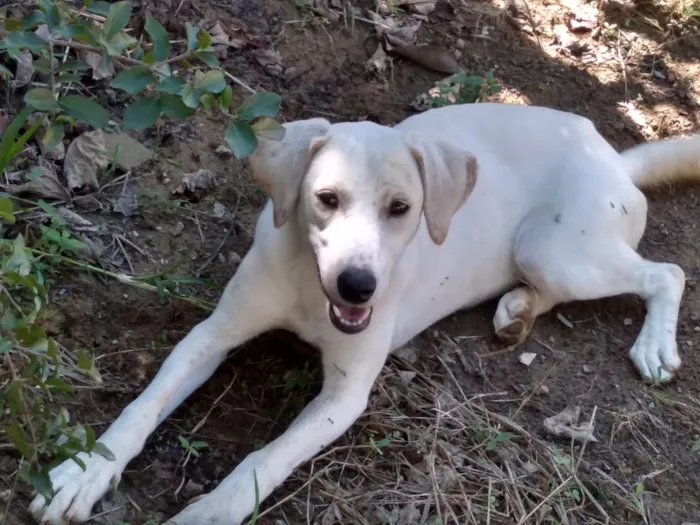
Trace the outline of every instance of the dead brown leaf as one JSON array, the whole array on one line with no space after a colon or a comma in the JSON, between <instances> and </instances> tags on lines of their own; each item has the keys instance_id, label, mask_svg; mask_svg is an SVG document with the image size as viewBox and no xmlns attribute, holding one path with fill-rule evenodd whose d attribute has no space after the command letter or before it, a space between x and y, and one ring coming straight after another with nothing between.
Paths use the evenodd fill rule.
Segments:
<instances>
[{"instance_id":1,"label":"dead brown leaf","mask_svg":"<svg viewBox=\"0 0 700 525\"><path fill-rule=\"evenodd\" d=\"M201 169L195 172L183 175L181 183L172 191L173 194L187 197L194 200L198 200L206 192L212 189L216 186L216 179L213 173L206 169Z\"/></svg>"},{"instance_id":2,"label":"dead brown leaf","mask_svg":"<svg viewBox=\"0 0 700 525\"><path fill-rule=\"evenodd\" d=\"M266 74L271 76L278 77L283 73L282 58L280 54L276 51L267 49L255 49L252 53L257 62L261 65Z\"/></svg>"},{"instance_id":3,"label":"dead brown leaf","mask_svg":"<svg viewBox=\"0 0 700 525\"><path fill-rule=\"evenodd\" d=\"M83 60L91 67L93 80L97 80L114 77L115 73L113 62L111 61L107 64L103 64L101 55L88 51L83 51L81 54Z\"/></svg>"},{"instance_id":4,"label":"dead brown leaf","mask_svg":"<svg viewBox=\"0 0 700 525\"><path fill-rule=\"evenodd\" d=\"M544 420L544 427L547 432L558 437L566 437L581 442L597 442L597 438L593 434L594 428L591 422L579 424L578 421L581 407L570 405L561 412Z\"/></svg>"},{"instance_id":5,"label":"dead brown leaf","mask_svg":"<svg viewBox=\"0 0 700 525\"><path fill-rule=\"evenodd\" d=\"M387 33L385 36L385 41L392 45L394 49L386 49L386 50L408 59L425 68L442 73L453 74L462 69L454 56L446 50L436 46L431 45L421 46L406 44L397 37Z\"/></svg>"},{"instance_id":6,"label":"dead brown leaf","mask_svg":"<svg viewBox=\"0 0 700 525\"><path fill-rule=\"evenodd\" d=\"M63 186L53 168L49 163L42 162L39 166L25 173L24 179L29 181L21 184L16 184L0 185L4 191L13 195L46 199L71 200L70 192Z\"/></svg>"},{"instance_id":7,"label":"dead brown leaf","mask_svg":"<svg viewBox=\"0 0 700 525\"><path fill-rule=\"evenodd\" d=\"M28 85L31 81L34 71L32 54L28 51L24 51L18 55L16 62L16 69L14 79L11 84L14 89Z\"/></svg>"},{"instance_id":8,"label":"dead brown leaf","mask_svg":"<svg viewBox=\"0 0 700 525\"><path fill-rule=\"evenodd\" d=\"M105 169L108 165L105 149L104 132L99 129L84 133L74 140L68 148L64 163L64 174L68 189L72 192L82 189L98 189L97 175L99 170Z\"/></svg>"}]
</instances>

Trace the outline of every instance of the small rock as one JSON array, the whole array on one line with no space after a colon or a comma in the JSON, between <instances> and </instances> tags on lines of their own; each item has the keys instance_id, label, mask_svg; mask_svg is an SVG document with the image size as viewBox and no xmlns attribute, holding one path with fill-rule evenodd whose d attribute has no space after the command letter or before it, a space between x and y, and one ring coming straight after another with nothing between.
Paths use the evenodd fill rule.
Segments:
<instances>
[{"instance_id":1,"label":"small rock","mask_svg":"<svg viewBox=\"0 0 700 525\"><path fill-rule=\"evenodd\" d=\"M412 371L400 371L399 373L399 377L404 384L407 385L411 383L415 378L417 374L416 372Z\"/></svg>"},{"instance_id":2,"label":"small rock","mask_svg":"<svg viewBox=\"0 0 700 525\"><path fill-rule=\"evenodd\" d=\"M623 320L623 324L626 326L628 326L632 325L633 322L631 318L626 318Z\"/></svg>"},{"instance_id":3,"label":"small rock","mask_svg":"<svg viewBox=\"0 0 700 525\"><path fill-rule=\"evenodd\" d=\"M203 485L195 482L189 479L183 489L183 497L188 498L186 499L192 498L199 495L203 493L204 489Z\"/></svg>"},{"instance_id":4,"label":"small rock","mask_svg":"<svg viewBox=\"0 0 700 525\"><path fill-rule=\"evenodd\" d=\"M90 521L95 524L100 525L109 525L113 523L117 523L127 521L127 516L130 506L129 501L124 494L119 491L112 491L107 498L103 498L98 505L98 513Z\"/></svg>"},{"instance_id":5,"label":"small rock","mask_svg":"<svg viewBox=\"0 0 700 525\"><path fill-rule=\"evenodd\" d=\"M114 160L119 167L126 171L131 171L148 161L154 159L154 153L148 148L125 133L108 133L104 135L104 143L109 160Z\"/></svg>"},{"instance_id":6,"label":"small rock","mask_svg":"<svg viewBox=\"0 0 700 525\"><path fill-rule=\"evenodd\" d=\"M242 259L240 255L234 251L233 251L229 253L228 260L230 264L237 265L241 263Z\"/></svg>"},{"instance_id":7,"label":"small rock","mask_svg":"<svg viewBox=\"0 0 700 525\"><path fill-rule=\"evenodd\" d=\"M232 152L228 147L224 145L220 145L220 146L216 148L215 153L220 156L224 157L228 157L232 156Z\"/></svg>"},{"instance_id":8,"label":"small rock","mask_svg":"<svg viewBox=\"0 0 700 525\"><path fill-rule=\"evenodd\" d=\"M184 225L182 221L178 221L174 226L171 233L175 237L179 236L182 232L184 229Z\"/></svg>"},{"instance_id":9,"label":"small rock","mask_svg":"<svg viewBox=\"0 0 700 525\"><path fill-rule=\"evenodd\" d=\"M225 205L216 200L213 207L213 213L215 217L225 223L232 223L233 219L233 214L227 209Z\"/></svg>"},{"instance_id":10,"label":"small rock","mask_svg":"<svg viewBox=\"0 0 700 525\"><path fill-rule=\"evenodd\" d=\"M568 26L572 32L584 32L591 31L596 28L598 24L599 11L593 4L583 4L573 8L570 13L568 20Z\"/></svg>"},{"instance_id":11,"label":"small rock","mask_svg":"<svg viewBox=\"0 0 700 525\"><path fill-rule=\"evenodd\" d=\"M519 359L520 363L524 364L524 365L529 367L537 356L537 353L525 352L519 356Z\"/></svg>"},{"instance_id":12,"label":"small rock","mask_svg":"<svg viewBox=\"0 0 700 525\"><path fill-rule=\"evenodd\" d=\"M589 374L593 372L593 369L588 365L584 364L583 367L583 372L587 374Z\"/></svg>"},{"instance_id":13,"label":"small rock","mask_svg":"<svg viewBox=\"0 0 700 525\"><path fill-rule=\"evenodd\" d=\"M537 395L548 395L550 391L548 387L545 385L540 385L537 389L535 393Z\"/></svg>"},{"instance_id":14,"label":"small rock","mask_svg":"<svg viewBox=\"0 0 700 525\"><path fill-rule=\"evenodd\" d=\"M397 349L394 353L396 356L408 362L409 363L413 364L417 361L418 357L418 351L413 347L408 346Z\"/></svg>"}]
</instances>

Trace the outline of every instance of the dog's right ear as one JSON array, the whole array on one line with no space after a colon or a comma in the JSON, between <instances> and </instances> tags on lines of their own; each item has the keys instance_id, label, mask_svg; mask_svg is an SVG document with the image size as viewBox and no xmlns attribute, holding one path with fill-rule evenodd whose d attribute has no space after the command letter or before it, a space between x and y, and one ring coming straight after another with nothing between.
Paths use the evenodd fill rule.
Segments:
<instances>
[{"instance_id":1,"label":"dog's right ear","mask_svg":"<svg viewBox=\"0 0 700 525\"><path fill-rule=\"evenodd\" d=\"M327 141L327 133L331 125L327 119L313 118L284 124L285 132L284 138L280 141L259 138L257 150L249 157L252 173L261 188L273 202L275 228L279 228L285 224L298 203L301 184L310 162L314 155Z\"/></svg>"}]
</instances>

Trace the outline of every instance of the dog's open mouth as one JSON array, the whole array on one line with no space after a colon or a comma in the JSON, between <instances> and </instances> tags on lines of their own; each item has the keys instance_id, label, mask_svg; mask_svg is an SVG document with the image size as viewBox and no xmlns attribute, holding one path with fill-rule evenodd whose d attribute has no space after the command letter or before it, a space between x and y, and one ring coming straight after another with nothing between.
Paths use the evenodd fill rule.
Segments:
<instances>
[{"instance_id":1,"label":"dog's open mouth","mask_svg":"<svg viewBox=\"0 0 700 525\"><path fill-rule=\"evenodd\" d=\"M366 307L338 306L329 301L329 317L334 327L345 334L356 334L361 332L369 326L372 314L372 307Z\"/></svg>"}]
</instances>

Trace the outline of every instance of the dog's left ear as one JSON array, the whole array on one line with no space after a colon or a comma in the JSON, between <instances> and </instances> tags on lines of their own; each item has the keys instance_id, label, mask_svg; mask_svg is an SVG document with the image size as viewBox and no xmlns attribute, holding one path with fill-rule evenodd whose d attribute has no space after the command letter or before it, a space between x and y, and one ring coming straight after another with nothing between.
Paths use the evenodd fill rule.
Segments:
<instances>
[{"instance_id":1,"label":"dog's left ear","mask_svg":"<svg viewBox=\"0 0 700 525\"><path fill-rule=\"evenodd\" d=\"M301 184L313 156L326 142L326 135L331 125L327 119L313 118L284 124L285 134L281 141L259 138L257 149L249 158L252 173L261 188L273 202L275 227L280 228L285 224L298 202Z\"/></svg>"},{"instance_id":2,"label":"dog's left ear","mask_svg":"<svg viewBox=\"0 0 700 525\"><path fill-rule=\"evenodd\" d=\"M476 158L469 153L447 143L433 141L415 134L408 134L407 138L410 150L418 165L423 184L424 194L423 212L426 220L428 231L433 241L439 245L443 243L447 235L452 217L464 203L471 193L477 181L478 164Z\"/></svg>"}]
</instances>

